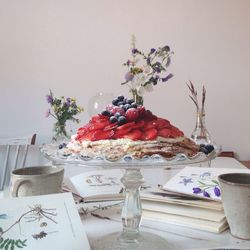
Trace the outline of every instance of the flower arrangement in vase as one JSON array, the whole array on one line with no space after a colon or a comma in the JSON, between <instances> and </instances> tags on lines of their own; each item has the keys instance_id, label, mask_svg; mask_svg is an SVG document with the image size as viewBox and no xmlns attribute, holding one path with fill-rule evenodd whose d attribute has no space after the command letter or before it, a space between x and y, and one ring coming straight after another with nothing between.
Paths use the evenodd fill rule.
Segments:
<instances>
[{"instance_id":1,"label":"flower arrangement in vase","mask_svg":"<svg viewBox=\"0 0 250 250\"><path fill-rule=\"evenodd\" d=\"M52 106L46 112L46 117L52 116L56 121L54 125L54 135L52 139L53 141L58 142L63 142L63 141L68 139L69 135L66 129L66 122L70 120L74 122L79 123L79 119L75 118L75 114L76 115L80 113L84 110L82 107L77 106L76 101L74 98L69 98L71 97L65 98L66 97L62 96L59 98L55 97L51 90L50 89L50 93L46 96L47 102Z\"/></svg>"},{"instance_id":2,"label":"flower arrangement in vase","mask_svg":"<svg viewBox=\"0 0 250 250\"><path fill-rule=\"evenodd\" d=\"M168 45L161 47L157 49L151 48L148 53L145 53L140 50L136 48L136 40L135 36L132 36L132 47L131 52L133 57L127 61L122 65L127 67L128 70L125 75L125 82L121 83L123 85L128 85L133 98L137 104L142 105L143 103L143 97L144 93L152 91L154 86L158 84L158 82L166 82L173 77L173 73L167 73L167 69L171 62L171 57L173 53Z\"/></svg>"}]
</instances>

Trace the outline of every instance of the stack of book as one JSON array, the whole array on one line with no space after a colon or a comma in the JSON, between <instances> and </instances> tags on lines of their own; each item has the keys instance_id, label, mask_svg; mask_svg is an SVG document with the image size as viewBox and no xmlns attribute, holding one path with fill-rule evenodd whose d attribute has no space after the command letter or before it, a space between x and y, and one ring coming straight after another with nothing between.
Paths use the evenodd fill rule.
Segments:
<instances>
[{"instance_id":1,"label":"stack of book","mask_svg":"<svg viewBox=\"0 0 250 250\"><path fill-rule=\"evenodd\" d=\"M216 233L222 232L229 227L225 216L221 199L221 194L217 176L224 173L243 172L249 172L249 169L234 169L208 168L186 167L173 177L159 190L151 190L143 191L141 195L143 214L143 219L147 220L163 222Z\"/></svg>"},{"instance_id":2,"label":"stack of book","mask_svg":"<svg viewBox=\"0 0 250 250\"><path fill-rule=\"evenodd\" d=\"M213 201L206 200L189 196L182 195L161 191L157 192L145 192L141 195L142 203L143 215L143 219L154 221L158 221L191 228L217 233L221 232L228 228L228 226L221 202Z\"/></svg>"}]
</instances>

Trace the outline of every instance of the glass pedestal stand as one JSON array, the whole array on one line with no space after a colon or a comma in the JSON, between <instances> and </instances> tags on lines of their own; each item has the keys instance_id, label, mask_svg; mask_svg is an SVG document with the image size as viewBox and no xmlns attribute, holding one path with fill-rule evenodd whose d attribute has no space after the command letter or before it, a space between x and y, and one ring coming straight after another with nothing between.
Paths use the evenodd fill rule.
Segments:
<instances>
[{"instance_id":1,"label":"glass pedestal stand","mask_svg":"<svg viewBox=\"0 0 250 250\"><path fill-rule=\"evenodd\" d=\"M169 160L157 155L151 156L147 156L142 159L136 159L131 156L126 156L116 161L110 161L102 157L93 158L71 153L72 154L62 151L61 153L55 145L45 144L40 149L43 155L54 163L61 164L72 164L83 165L83 167L87 167L94 168L98 167L110 169L115 168L125 169L125 173L121 180L126 190L126 196L121 216L122 218L123 228L122 232L112 234L104 236L95 242L94 250L176 250L176 248L163 238L154 234L139 231L142 213L139 191L141 186L144 181L140 170L148 168L165 167L173 167L176 165L184 165L195 164L210 161L216 157L220 152L221 148L216 146L214 151L207 155L201 152L197 153L195 156L189 157L183 154L179 154Z\"/></svg>"},{"instance_id":2,"label":"glass pedestal stand","mask_svg":"<svg viewBox=\"0 0 250 250\"><path fill-rule=\"evenodd\" d=\"M141 220L142 213L140 197L139 192L141 186L144 181L143 177L139 168L128 167L130 168L126 168L125 173L121 180L124 186L126 191L126 195L124 204L121 215L123 226L123 230L124 231L107 235L101 238L96 242L94 250L172 250L176 249L167 241L163 238L154 234L145 232L141 232L139 229Z\"/></svg>"}]
</instances>

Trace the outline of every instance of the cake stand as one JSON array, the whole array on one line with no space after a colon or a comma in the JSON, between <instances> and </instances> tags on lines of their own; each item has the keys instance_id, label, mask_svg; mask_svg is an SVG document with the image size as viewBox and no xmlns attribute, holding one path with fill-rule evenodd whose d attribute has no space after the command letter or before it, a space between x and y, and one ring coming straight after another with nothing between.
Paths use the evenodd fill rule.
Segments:
<instances>
[{"instance_id":1,"label":"cake stand","mask_svg":"<svg viewBox=\"0 0 250 250\"><path fill-rule=\"evenodd\" d=\"M208 155L201 152L191 158L183 154L180 154L170 159L164 158L158 155L148 156L141 159L136 159L129 155L125 156L120 159L110 161L110 160L103 157L98 157L94 158L78 155L68 154L54 148L49 145L45 145L41 148L41 152L49 159L58 164L75 164L82 165L85 167L97 167L113 169L114 168L121 168L126 170L121 180L125 188L126 193L125 200L121 215L123 227L123 231L107 235L101 238L97 241L94 249L97 250L170 250L177 249L165 239L157 235L139 230L142 213L140 197L139 191L141 186L144 181L141 170L145 168L151 168L164 167L168 166L173 168L178 165L182 165L205 162L214 159L220 151L217 149Z\"/></svg>"}]
</instances>

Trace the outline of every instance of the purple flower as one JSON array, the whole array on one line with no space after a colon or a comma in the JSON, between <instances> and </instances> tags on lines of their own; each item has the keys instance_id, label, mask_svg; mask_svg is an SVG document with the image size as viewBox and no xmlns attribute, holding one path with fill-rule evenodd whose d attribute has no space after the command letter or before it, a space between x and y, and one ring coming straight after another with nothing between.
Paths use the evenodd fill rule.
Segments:
<instances>
[{"instance_id":1,"label":"purple flower","mask_svg":"<svg viewBox=\"0 0 250 250\"><path fill-rule=\"evenodd\" d=\"M125 75L125 80L127 81L131 81L134 77L134 76L131 72L127 72Z\"/></svg>"},{"instance_id":2,"label":"purple flower","mask_svg":"<svg viewBox=\"0 0 250 250\"><path fill-rule=\"evenodd\" d=\"M192 178L183 178L181 182L178 183L183 183L185 187L188 183L193 183Z\"/></svg>"},{"instance_id":3,"label":"purple flower","mask_svg":"<svg viewBox=\"0 0 250 250\"><path fill-rule=\"evenodd\" d=\"M150 64L151 62L151 58L149 56L146 60L147 64Z\"/></svg>"},{"instance_id":4,"label":"purple flower","mask_svg":"<svg viewBox=\"0 0 250 250\"><path fill-rule=\"evenodd\" d=\"M128 67L131 63L131 61L129 59L126 63L127 66L128 64Z\"/></svg>"},{"instance_id":5,"label":"purple flower","mask_svg":"<svg viewBox=\"0 0 250 250\"><path fill-rule=\"evenodd\" d=\"M157 50L155 48L151 48L150 52L151 54L155 52Z\"/></svg>"},{"instance_id":6,"label":"purple flower","mask_svg":"<svg viewBox=\"0 0 250 250\"><path fill-rule=\"evenodd\" d=\"M160 79L163 81L164 82L165 82L172 78L173 76L173 74L171 73L169 74L165 77Z\"/></svg>"},{"instance_id":7,"label":"purple flower","mask_svg":"<svg viewBox=\"0 0 250 250\"><path fill-rule=\"evenodd\" d=\"M210 194L204 190L203 192L203 196L206 197L210 197Z\"/></svg>"},{"instance_id":8,"label":"purple flower","mask_svg":"<svg viewBox=\"0 0 250 250\"><path fill-rule=\"evenodd\" d=\"M193 189L193 193L196 194L201 193L202 192L201 188L197 187L194 187Z\"/></svg>"},{"instance_id":9,"label":"purple flower","mask_svg":"<svg viewBox=\"0 0 250 250\"><path fill-rule=\"evenodd\" d=\"M47 102L51 104L53 101L53 99L52 95L46 95Z\"/></svg>"},{"instance_id":10,"label":"purple flower","mask_svg":"<svg viewBox=\"0 0 250 250\"><path fill-rule=\"evenodd\" d=\"M214 193L218 198L221 194L219 187L216 186L214 189Z\"/></svg>"},{"instance_id":11,"label":"purple flower","mask_svg":"<svg viewBox=\"0 0 250 250\"><path fill-rule=\"evenodd\" d=\"M50 109L48 109L45 113L45 117L48 118L50 114Z\"/></svg>"},{"instance_id":12,"label":"purple flower","mask_svg":"<svg viewBox=\"0 0 250 250\"><path fill-rule=\"evenodd\" d=\"M133 48L132 51L133 54L135 54L139 51L135 48Z\"/></svg>"},{"instance_id":13,"label":"purple flower","mask_svg":"<svg viewBox=\"0 0 250 250\"><path fill-rule=\"evenodd\" d=\"M170 47L167 45L163 47L163 50L167 52L171 51L170 50Z\"/></svg>"}]
</instances>

